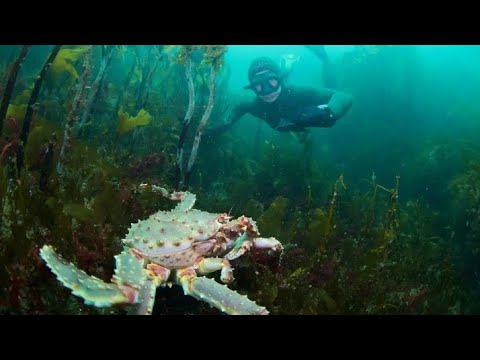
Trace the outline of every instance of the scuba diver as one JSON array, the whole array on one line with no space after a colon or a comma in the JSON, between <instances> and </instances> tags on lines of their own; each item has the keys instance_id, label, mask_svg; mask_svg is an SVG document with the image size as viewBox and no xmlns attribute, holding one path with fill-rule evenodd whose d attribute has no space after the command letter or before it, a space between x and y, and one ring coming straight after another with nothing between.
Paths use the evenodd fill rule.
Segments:
<instances>
[{"instance_id":1,"label":"scuba diver","mask_svg":"<svg viewBox=\"0 0 480 360\"><path fill-rule=\"evenodd\" d=\"M323 62L323 76L324 84L328 87L316 89L304 88L287 85L285 81L293 67L291 62L287 68L281 69L276 62L266 57L261 57L252 61L248 72L249 84L243 88L251 90L257 95L253 101L241 103L236 106L225 123L211 130L211 133L218 135L223 133L239 120L247 113L263 120L274 130L285 132L304 132L310 127L331 127L348 112L353 102L352 96L346 93L334 90L330 87L335 86L334 81L333 68L323 46L317 45L307 46Z\"/></svg>"}]
</instances>

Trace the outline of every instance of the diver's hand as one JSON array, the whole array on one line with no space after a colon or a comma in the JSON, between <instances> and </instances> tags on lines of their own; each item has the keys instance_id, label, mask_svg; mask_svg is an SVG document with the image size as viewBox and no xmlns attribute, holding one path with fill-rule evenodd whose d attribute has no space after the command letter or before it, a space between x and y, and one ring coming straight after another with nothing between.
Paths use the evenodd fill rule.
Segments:
<instances>
[{"instance_id":1,"label":"diver's hand","mask_svg":"<svg viewBox=\"0 0 480 360\"><path fill-rule=\"evenodd\" d=\"M215 126L211 128L207 131L209 136L213 137L215 136L219 136L226 132L231 126L232 124L232 118L229 113L229 116L224 117L219 123L221 124Z\"/></svg>"},{"instance_id":2,"label":"diver's hand","mask_svg":"<svg viewBox=\"0 0 480 360\"><path fill-rule=\"evenodd\" d=\"M296 121L297 124L305 127L309 126L318 127L331 127L335 121L333 114L328 104L321 104L323 105L305 107L299 114Z\"/></svg>"},{"instance_id":3,"label":"diver's hand","mask_svg":"<svg viewBox=\"0 0 480 360\"><path fill-rule=\"evenodd\" d=\"M333 114L328 104L323 104L316 106L309 106L302 109L297 115L295 119L291 120L281 118L277 125L275 126L275 130L282 131L303 131L307 128L312 126L315 127L331 127L335 121Z\"/></svg>"},{"instance_id":4,"label":"diver's hand","mask_svg":"<svg viewBox=\"0 0 480 360\"><path fill-rule=\"evenodd\" d=\"M305 108L300 112L299 119L299 123L315 123L319 121L321 122L329 119L333 117L330 107L326 104L315 106L310 106Z\"/></svg>"},{"instance_id":5,"label":"diver's hand","mask_svg":"<svg viewBox=\"0 0 480 360\"><path fill-rule=\"evenodd\" d=\"M332 118L333 118L333 114L328 104L325 104L317 106L318 109L323 112L323 116L324 120L328 120Z\"/></svg>"},{"instance_id":6,"label":"diver's hand","mask_svg":"<svg viewBox=\"0 0 480 360\"><path fill-rule=\"evenodd\" d=\"M328 104L321 104L323 105L319 105L316 107L320 110L324 111L326 115L327 114L330 114L331 112L329 107Z\"/></svg>"}]
</instances>

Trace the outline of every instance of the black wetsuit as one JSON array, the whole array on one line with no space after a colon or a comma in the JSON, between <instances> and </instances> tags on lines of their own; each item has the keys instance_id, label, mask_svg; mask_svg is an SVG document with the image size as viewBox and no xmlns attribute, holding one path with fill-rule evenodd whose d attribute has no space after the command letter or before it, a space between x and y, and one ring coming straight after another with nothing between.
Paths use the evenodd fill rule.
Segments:
<instances>
[{"instance_id":1,"label":"black wetsuit","mask_svg":"<svg viewBox=\"0 0 480 360\"><path fill-rule=\"evenodd\" d=\"M265 102L258 97L250 102L241 103L235 107L229 120L226 124L213 130L216 133L222 133L228 129L247 113L264 120L269 126L278 131L303 131L309 127L330 127L334 125L336 121L345 115L352 105L352 97L346 93L325 88L315 89L289 86L283 88L277 100L272 103ZM319 105L328 105L329 112L328 116L323 116L320 110L316 110Z\"/></svg>"}]
</instances>

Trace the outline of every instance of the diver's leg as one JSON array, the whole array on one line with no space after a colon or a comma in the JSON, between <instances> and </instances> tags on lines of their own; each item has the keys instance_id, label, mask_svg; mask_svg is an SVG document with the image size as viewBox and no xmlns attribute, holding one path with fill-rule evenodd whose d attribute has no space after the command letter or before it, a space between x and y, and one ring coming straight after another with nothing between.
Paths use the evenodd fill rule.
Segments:
<instances>
[{"instance_id":1,"label":"diver's leg","mask_svg":"<svg viewBox=\"0 0 480 360\"><path fill-rule=\"evenodd\" d=\"M322 61L323 65L323 69L322 73L324 86L328 88L336 88L337 85L336 80L336 76L335 76L333 64L330 59L325 49L324 45L305 45L310 50Z\"/></svg>"}]
</instances>

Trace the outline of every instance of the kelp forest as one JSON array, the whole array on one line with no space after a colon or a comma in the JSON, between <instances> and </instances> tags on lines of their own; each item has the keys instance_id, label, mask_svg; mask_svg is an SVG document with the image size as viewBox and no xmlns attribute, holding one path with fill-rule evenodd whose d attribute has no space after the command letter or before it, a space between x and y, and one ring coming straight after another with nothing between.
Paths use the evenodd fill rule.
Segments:
<instances>
[{"instance_id":1,"label":"kelp forest","mask_svg":"<svg viewBox=\"0 0 480 360\"><path fill-rule=\"evenodd\" d=\"M103 283L124 274L116 268L131 226L159 211L169 212L178 203L164 193L182 194L186 192L196 195L195 209L236 218L250 217L263 238L276 238L284 250L276 256L250 250L230 261L234 278L228 288L267 309L271 315L384 315L479 314L480 310L480 179L479 107L473 97L451 92L449 81L412 46L355 46L332 58L339 86L354 95L353 109L331 129L316 129L300 133L279 133L249 114L220 136L211 130L227 120L237 102L249 94L235 83L235 76L247 82L247 75L235 65L235 46L215 45L102 46L98 45L3 45L0 50L0 314L15 315L126 315L124 306L91 306L59 281L39 253L44 245L52 246L67 261ZM184 288L176 286L160 286L154 294L152 315L222 315L224 311L185 293ZM468 90L473 92L479 72L464 75ZM222 270L204 275L221 284ZM248 248L243 235L234 248ZM301 79L302 59L294 70Z\"/></svg>"}]
</instances>

